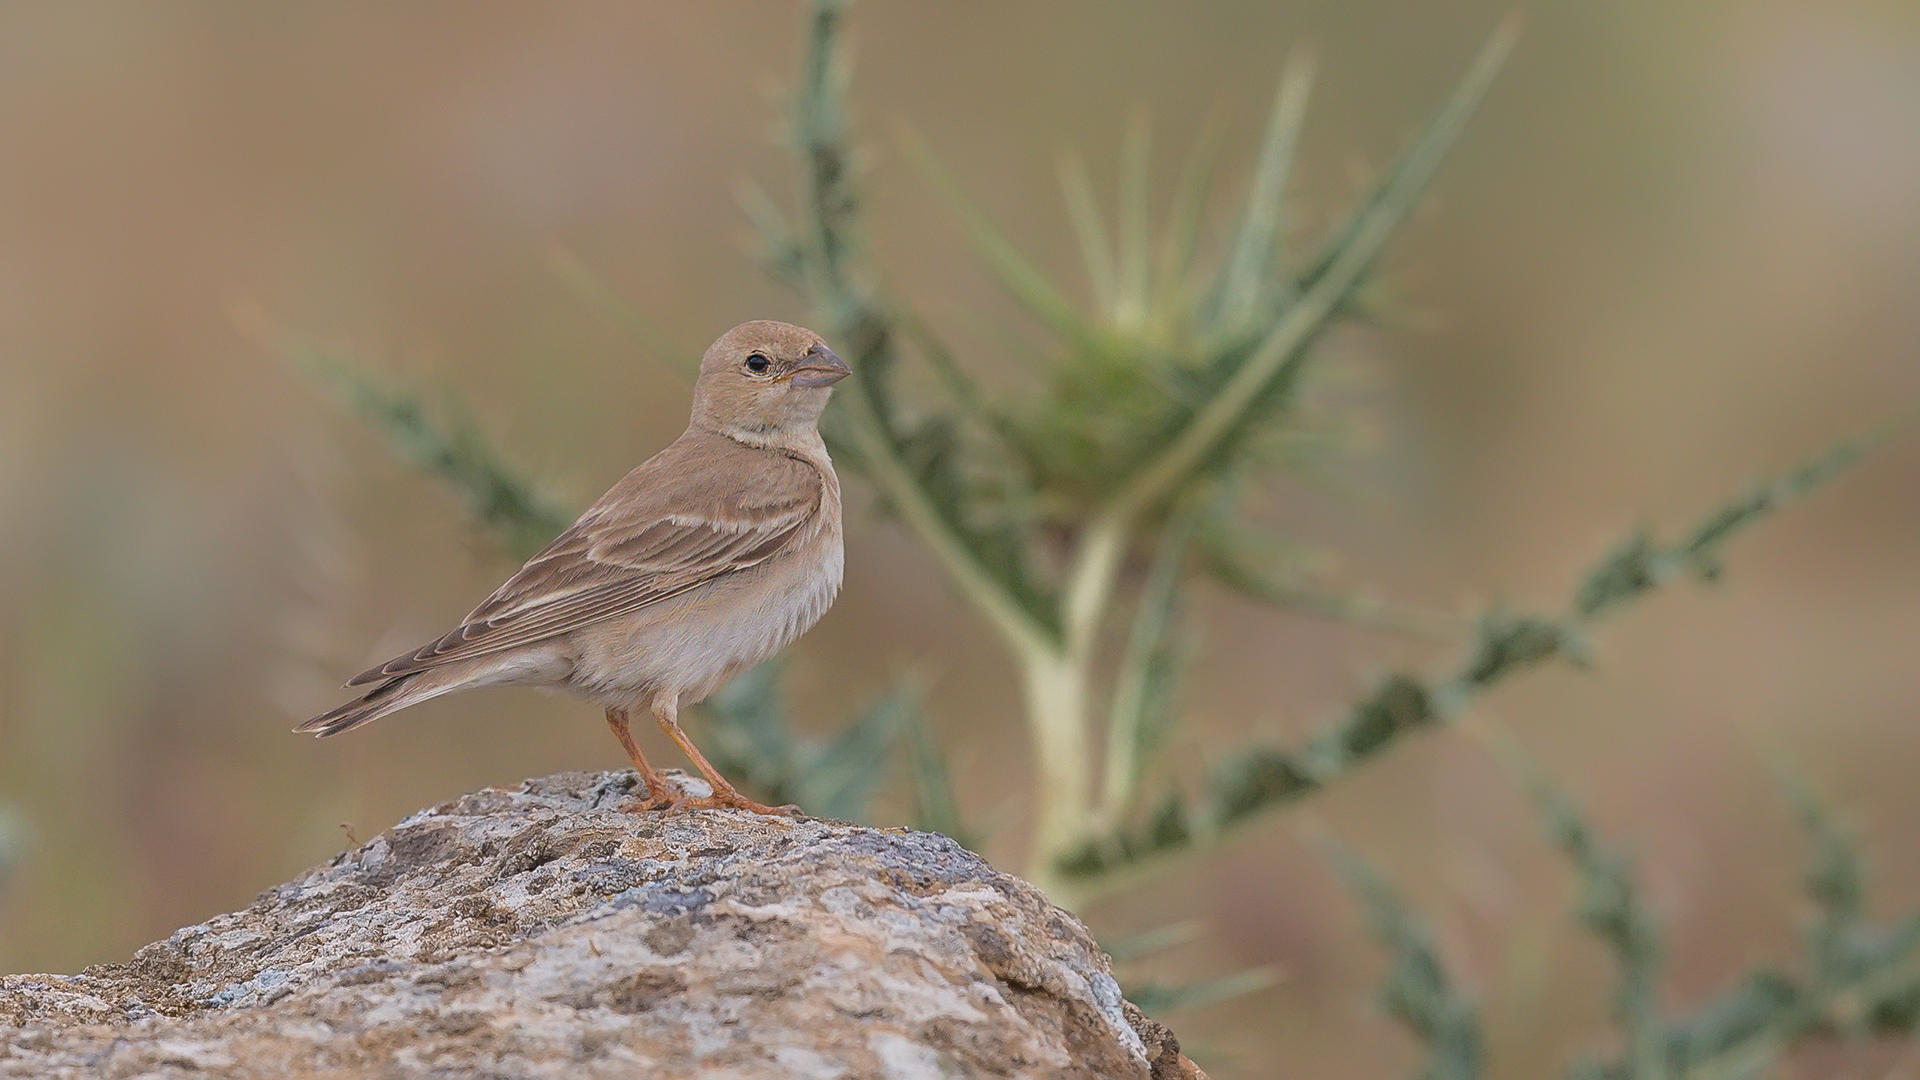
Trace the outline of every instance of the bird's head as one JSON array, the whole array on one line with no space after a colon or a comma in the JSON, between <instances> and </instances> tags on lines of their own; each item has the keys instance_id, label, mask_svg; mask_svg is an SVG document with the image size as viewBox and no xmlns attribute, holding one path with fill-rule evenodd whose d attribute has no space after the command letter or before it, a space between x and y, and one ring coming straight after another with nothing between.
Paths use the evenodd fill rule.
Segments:
<instances>
[{"instance_id":1,"label":"bird's head","mask_svg":"<svg viewBox=\"0 0 1920 1080\"><path fill-rule=\"evenodd\" d=\"M692 422L751 443L768 444L813 430L830 396L832 384L851 373L849 368L814 332L798 326L774 321L745 322L724 334L705 353L694 390Z\"/></svg>"}]
</instances>

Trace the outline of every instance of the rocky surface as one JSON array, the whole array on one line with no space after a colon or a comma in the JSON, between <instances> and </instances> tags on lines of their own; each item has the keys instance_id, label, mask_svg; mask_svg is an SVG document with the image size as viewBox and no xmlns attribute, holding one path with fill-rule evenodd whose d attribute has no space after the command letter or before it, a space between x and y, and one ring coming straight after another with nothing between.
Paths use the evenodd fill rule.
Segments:
<instances>
[{"instance_id":1,"label":"rocky surface","mask_svg":"<svg viewBox=\"0 0 1920 1080\"><path fill-rule=\"evenodd\" d=\"M489 789L414 815L367 844L262 895L248 908L176 932L120 963L69 976L0 977L0 1077L625 1077L782 1078L1135 1077L1162 1080L1200 1077L1169 1032L1123 1001L1105 957L1082 926L1035 891L938 835L719 811L629 815L616 808L634 790L631 772L549 776L513 791Z\"/></svg>"}]
</instances>

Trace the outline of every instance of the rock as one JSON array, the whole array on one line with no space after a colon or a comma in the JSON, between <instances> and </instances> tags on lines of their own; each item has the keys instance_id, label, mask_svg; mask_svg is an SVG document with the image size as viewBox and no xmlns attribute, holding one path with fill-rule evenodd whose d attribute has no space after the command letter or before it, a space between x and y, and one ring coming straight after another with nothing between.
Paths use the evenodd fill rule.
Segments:
<instances>
[{"instance_id":1,"label":"rock","mask_svg":"<svg viewBox=\"0 0 1920 1080\"><path fill-rule=\"evenodd\" d=\"M0 977L0 1077L548 1077L879 1078L1000 1077L1199 1078L1170 1033L1124 1001L1104 956L1080 922L940 835L721 811L628 815L616 809L636 782L625 773L554 775L512 791L488 789L412 816L369 843L260 896L250 907L179 931L122 962L67 976Z\"/></svg>"}]
</instances>

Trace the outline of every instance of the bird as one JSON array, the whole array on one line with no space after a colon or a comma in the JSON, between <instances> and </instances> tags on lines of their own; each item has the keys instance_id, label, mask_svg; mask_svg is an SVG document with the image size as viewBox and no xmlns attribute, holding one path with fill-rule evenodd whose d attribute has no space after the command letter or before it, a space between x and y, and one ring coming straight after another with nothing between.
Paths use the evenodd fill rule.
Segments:
<instances>
[{"instance_id":1,"label":"bird","mask_svg":"<svg viewBox=\"0 0 1920 1080\"><path fill-rule=\"evenodd\" d=\"M812 330L781 322L752 320L727 331L702 356L688 426L674 442L631 471L454 628L436 640L361 673L345 684L362 695L295 728L326 738L443 694L490 686L527 685L582 696L603 706L607 722L647 789L625 807L634 811L732 807L760 814L792 814L796 807L769 807L745 797L717 771L680 728L678 713L790 643L822 617L840 590L844 563L840 485L817 424L836 383L852 371ZM632 737L630 713L646 709L712 785L711 796L691 797L665 784Z\"/></svg>"}]
</instances>

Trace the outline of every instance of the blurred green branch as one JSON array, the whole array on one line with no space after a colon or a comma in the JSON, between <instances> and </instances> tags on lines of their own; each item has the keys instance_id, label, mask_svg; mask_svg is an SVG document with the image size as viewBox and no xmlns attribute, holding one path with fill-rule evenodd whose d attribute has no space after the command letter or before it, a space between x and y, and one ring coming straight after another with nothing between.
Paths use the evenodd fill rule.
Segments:
<instances>
[{"instance_id":1,"label":"blurred green branch","mask_svg":"<svg viewBox=\"0 0 1920 1080\"><path fill-rule=\"evenodd\" d=\"M1613 1011L1625 1039L1619 1059L1586 1061L1569 1072L1577 1080L1729 1080L1767 1075L1789 1050L1806 1039L1874 1034L1910 1036L1920 1022L1920 913L1881 929L1867 925L1864 912L1865 884L1857 849L1810 793L1796 786L1790 792L1815 849L1805 887L1817 913L1807 929L1804 971L1798 976L1765 968L1754 969L1686 1015L1668 1015L1660 1005L1661 946L1658 920L1639 895L1628 859L1602 845L1572 800L1537 772L1510 743L1496 746L1533 793L1549 835L1579 876L1581 922L1614 954L1618 975Z\"/></svg>"},{"instance_id":2,"label":"blurred green branch","mask_svg":"<svg viewBox=\"0 0 1920 1080\"><path fill-rule=\"evenodd\" d=\"M1842 443L1781 476L1760 483L1711 513L1674 543L1659 544L1642 530L1607 554L1583 579L1566 614L1550 617L1491 612L1483 616L1462 660L1448 673L1434 679L1404 672L1389 674L1341 720L1298 749L1253 745L1224 756L1196 801L1174 793L1146 820L1089 841L1061 862L1060 873L1084 880L1083 889L1111 888L1122 871L1138 872L1152 861L1195 850L1260 814L1300 799L1383 752L1408 733L1430 727L1457 714L1473 698L1506 679L1557 658L1584 663L1587 628L1601 617L1685 573L1710 581L1720 573L1719 548L1738 531L1816 487L1906 426L1904 419Z\"/></svg>"},{"instance_id":3,"label":"blurred green branch","mask_svg":"<svg viewBox=\"0 0 1920 1080\"><path fill-rule=\"evenodd\" d=\"M1575 870L1580 886L1579 916L1586 927L1612 954L1618 974L1612 1012L1624 1036L1624 1068L1627 1076L1645 1078L1666 1077L1668 1032L1658 998L1663 956L1658 919L1641 898L1628 858L1604 847L1570 798L1530 766L1516 765L1537 804L1548 836Z\"/></svg>"},{"instance_id":4,"label":"blurred green branch","mask_svg":"<svg viewBox=\"0 0 1920 1080\"><path fill-rule=\"evenodd\" d=\"M431 408L419 390L385 381L321 348L296 343L282 346L286 357L333 395L338 404L384 435L398 458L441 481L461 500L471 518L499 536L502 548L519 559L529 556L572 523L573 516L539 490L524 474L505 460L482 429L451 395L444 395L439 409Z\"/></svg>"},{"instance_id":5,"label":"blurred green branch","mask_svg":"<svg viewBox=\"0 0 1920 1080\"><path fill-rule=\"evenodd\" d=\"M1194 635L1181 635L1175 628L1180 581L1195 528L1192 514L1183 514L1165 531L1148 570L1122 654L1107 721L1108 738L1100 821L1116 824L1134 803L1147 768L1164 744L1177 717L1177 690L1195 649Z\"/></svg>"},{"instance_id":6,"label":"blurred green branch","mask_svg":"<svg viewBox=\"0 0 1920 1080\"><path fill-rule=\"evenodd\" d=\"M1474 1080L1481 1075L1484 1059L1484 1039L1475 1002L1453 986L1424 921L1369 864L1323 829L1315 829L1322 854L1359 895L1366 908L1369 931L1393 959L1379 997L1384 1008L1427 1048L1427 1060L1419 1075L1424 1080Z\"/></svg>"},{"instance_id":7,"label":"blurred green branch","mask_svg":"<svg viewBox=\"0 0 1920 1080\"><path fill-rule=\"evenodd\" d=\"M1748 1080L1769 1074L1792 1048L1808 1039L1873 1035L1911 1036L1920 1024L1920 913L1886 927L1870 927L1865 916L1865 882L1858 850L1814 796L1796 784L1789 791L1815 849L1805 888L1816 912L1806 930L1804 972L1797 976L1766 968L1753 969L1688 1013L1670 1014L1660 1004L1663 949L1659 921L1641 894L1630 859L1605 845L1572 799L1537 769L1515 743L1488 732L1492 750L1532 794L1546 834L1573 869L1578 883L1580 922L1615 958L1616 978L1612 1013L1623 1037L1618 1057L1583 1061L1568 1071L1571 1080ZM1388 1011L1428 1048L1421 1075L1428 1080L1475 1080L1484 1070L1483 1040L1474 1003L1452 987L1425 925L1376 872L1319 827L1312 828L1322 852L1368 905L1370 931L1394 959L1380 996Z\"/></svg>"}]
</instances>

